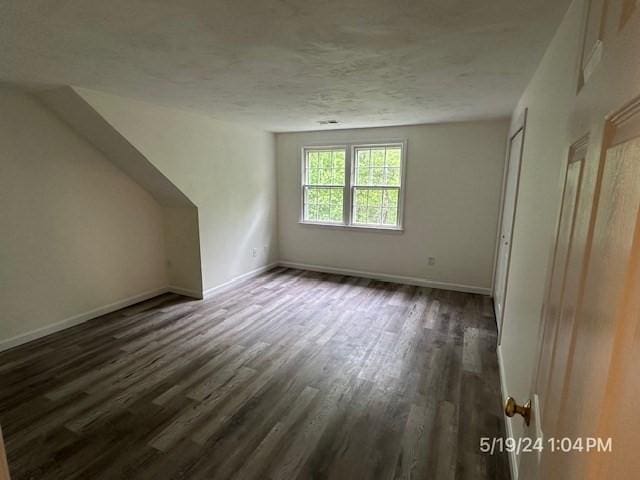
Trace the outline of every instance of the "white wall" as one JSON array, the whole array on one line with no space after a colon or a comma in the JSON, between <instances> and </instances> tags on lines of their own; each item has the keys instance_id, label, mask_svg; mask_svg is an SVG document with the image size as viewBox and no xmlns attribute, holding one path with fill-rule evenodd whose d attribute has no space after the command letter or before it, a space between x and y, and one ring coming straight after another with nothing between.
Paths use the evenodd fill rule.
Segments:
<instances>
[{"instance_id":1,"label":"white wall","mask_svg":"<svg viewBox=\"0 0 640 480\"><path fill-rule=\"evenodd\" d=\"M538 332L550 247L553 241L557 210L560 202L560 177L570 142L567 130L567 120L577 85L576 66L580 36L579 16L573 4L528 87L519 102L513 118L518 118L522 109L529 107L520 178L518 202L515 218L508 283L500 348L504 367L504 381L508 394L523 402L529 397L532 365L536 361ZM521 422L506 418L516 436L521 436Z\"/></svg>"},{"instance_id":2,"label":"white wall","mask_svg":"<svg viewBox=\"0 0 640 480\"><path fill-rule=\"evenodd\" d=\"M189 199L124 137L70 87L66 86L38 92L37 96L49 109L55 113L77 133L107 157L111 162L152 195L161 206L166 207L164 211L165 223L165 251L167 258L167 270L170 286L173 291L198 298L202 297L202 275L200 265L200 253L198 219L197 209Z\"/></svg>"},{"instance_id":3,"label":"white wall","mask_svg":"<svg viewBox=\"0 0 640 480\"><path fill-rule=\"evenodd\" d=\"M273 134L215 120L199 114L159 106L99 92L77 88L76 92L80 95L122 135L130 142L193 202L198 208L201 259L204 291L211 289L248 272L277 260L276 231L276 182ZM252 249L256 249L256 257L252 256Z\"/></svg>"},{"instance_id":4,"label":"white wall","mask_svg":"<svg viewBox=\"0 0 640 480\"><path fill-rule=\"evenodd\" d=\"M168 284L165 265L163 211L151 196L31 96L8 89L0 89L0 227L0 344L5 347L12 338L31 332L140 295L156 293Z\"/></svg>"},{"instance_id":5,"label":"white wall","mask_svg":"<svg viewBox=\"0 0 640 480\"><path fill-rule=\"evenodd\" d=\"M369 129L277 134L279 243L280 257L283 261L408 277L488 292L491 285L506 137L508 120ZM392 140L408 139L404 221L405 232L356 231L299 224L300 193L299 184L301 149L305 144ZM429 256L436 257L436 265L430 268L426 262Z\"/></svg>"},{"instance_id":6,"label":"white wall","mask_svg":"<svg viewBox=\"0 0 640 480\"><path fill-rule=\"evenodd\" d=\"M165 248L167 271L169 287L172 291L197 298L201 298L203 289L202 284L200 246L198 223L198 209L194 207L164 207Z\"/></svg>"}]
</instances>

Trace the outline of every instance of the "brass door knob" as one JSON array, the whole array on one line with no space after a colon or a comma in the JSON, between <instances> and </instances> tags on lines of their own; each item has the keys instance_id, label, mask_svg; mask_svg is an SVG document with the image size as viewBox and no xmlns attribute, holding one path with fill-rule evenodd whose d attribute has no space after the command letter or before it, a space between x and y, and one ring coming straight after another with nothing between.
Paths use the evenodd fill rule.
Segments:
<instances>
[{"instance_id":1,"label":"brass door knob","mask_svg":"<svg viewBox=\"0 0 640 480\"><path fill-rule=\"evenodd\" d=\"M507 417L512 417L516 414L521 415L524 419L527 426L529 426L530 422L531 414L531 401L529 401L523 406L517 404L513 397L508 397L505 403L504 411Z\"/></svg>"}]
</instances>

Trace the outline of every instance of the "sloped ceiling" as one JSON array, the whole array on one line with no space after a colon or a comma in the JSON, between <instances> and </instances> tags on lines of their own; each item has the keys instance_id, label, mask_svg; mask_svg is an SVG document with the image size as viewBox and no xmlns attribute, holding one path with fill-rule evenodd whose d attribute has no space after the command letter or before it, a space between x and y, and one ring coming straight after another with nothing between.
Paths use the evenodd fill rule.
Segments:
<instances>
[{"instance_id":1,"label":"sloped ceiling","mask_svg":"<svg viewBox=\"0 0 640 480\"><path fill-rule=\"evenodd\" d=\"M54 89L40 92L38 97L65 122L95 147L104 153L106 157L146 190L163 206L178 207L193 207L191 200L180 190L162 173L126 138L109 123L71 87L61 87Z\"/></svg>"},{"instance_id":2,"label":"sloped ceiling","mask_svg":"<svg viewBox=\"0 0 640 480\"><path fill-rule=\"evenodd\" d=\"M70 84L184 109L194 109L221 119L245 122L274 132L324 128L317 123L331 118L340 121L339 127L380 126L496 117L508 114L527 83L570 0L341 0L186 0L178 1L138 0L91 0L75 1L33 0L0 3L0 80L38 89Z\"/></svg>"}]
</instances>

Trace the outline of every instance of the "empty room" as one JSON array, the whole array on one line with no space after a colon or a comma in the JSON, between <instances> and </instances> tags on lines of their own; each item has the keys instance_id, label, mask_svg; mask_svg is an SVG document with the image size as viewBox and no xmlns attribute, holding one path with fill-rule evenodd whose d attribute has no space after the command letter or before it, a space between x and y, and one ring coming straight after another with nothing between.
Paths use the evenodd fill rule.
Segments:
<instances>
[{"instance_id":1,"label":"empty room","mask_svg":"<svg viewBox=\"0 0 640 480\"><path fill-rule=\"evenodd\" d=\"M346 0L342 2L293 0L126 0L104 1L4 0L0 6L0 480L296 479L361 480L588 480L640 478L640 375L640 0Z\"/></svg>"}]
</instances>

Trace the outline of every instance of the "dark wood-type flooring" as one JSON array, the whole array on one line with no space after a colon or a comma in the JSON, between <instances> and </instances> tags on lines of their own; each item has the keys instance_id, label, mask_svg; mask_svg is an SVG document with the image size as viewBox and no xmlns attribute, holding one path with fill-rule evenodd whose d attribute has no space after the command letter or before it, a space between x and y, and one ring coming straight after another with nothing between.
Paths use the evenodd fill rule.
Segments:
<instances>
[{"instance_id":1,"label":"dark wood-type flooring","mask_svg":"<svg viewBox=\"0 0 640 480\"><path fill-rule=\"evenodd\" d=\"M489 297L281 268L269 272L203 302L168 294L0 353L0 415L13 479L333 479L508 479L506 457L479 453L479 437L504 436L497 364L495 323Z\"/></svg>"}]
</instances>

